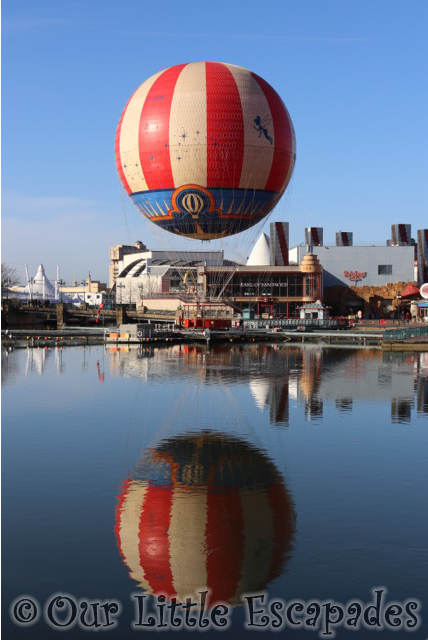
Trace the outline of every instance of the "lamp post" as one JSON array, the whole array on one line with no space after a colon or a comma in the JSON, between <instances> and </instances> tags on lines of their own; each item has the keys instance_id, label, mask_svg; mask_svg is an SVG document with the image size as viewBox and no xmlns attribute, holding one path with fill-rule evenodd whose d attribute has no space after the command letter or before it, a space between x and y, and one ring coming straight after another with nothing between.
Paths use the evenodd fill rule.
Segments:
<instances>
[{"instance_id":1,"label":"lamp post","mask_svg":"<svg viewBox=\"0 0 428 640\"><path fill-rule=\"evenodd\" d=\"M80 284L83 286L83 303L85 303L85 294L86 284L86 280L82 281L81 282Z\"/></svg>"},{"instance_id":2,"label":"lamp post","mask_svg":"<svg viewBox=\"0 0 428 640\"><path fill-rule=\"evenodd\" d=\"M62 292L61 287L66 284L65 281L60 279L61 280L57 280L58 290L60 302L62 302Z\"/></svg>"},{"instance_id":3,"label":"lamp post","mask_svg":"<svg viewBox=\"0 0 428 640\"><path fill-rule=\"evenodd\" d=\"M138 286L138 288L140 296L140 303L143 311L144 313L144 283L141 282Z\"/></svg>"}]
</instances>

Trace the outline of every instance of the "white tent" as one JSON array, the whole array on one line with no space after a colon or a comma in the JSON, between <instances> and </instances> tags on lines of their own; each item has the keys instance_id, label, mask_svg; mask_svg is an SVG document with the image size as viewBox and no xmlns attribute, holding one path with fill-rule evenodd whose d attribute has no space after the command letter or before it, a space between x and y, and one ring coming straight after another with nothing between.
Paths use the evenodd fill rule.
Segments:
<instances>
[{"instance_id":1,"label":"white tent","mask_svg":"<svg viewBox=\"0 0 428 640\"><path fill-rule=\"evenodd\" d=\"M64 302L70 302L70 298L64 294L60 295L59 288L57 285L52 284L46 276L43 264L40 264L34 277L30 279L25 287L14 287L11 292L11 296L14 295L22 299L33 300L48 300L51 302L59 302L60 300Z\"/></svg>"},{"instance_id":2,"label":"white tent","mask_svg":"<svg viewBox=\"0 0 428 640\"><path fill-rule=\"evenodd\" d=\"M42 264L40 264L36 274L32 280L28 283L24 289L24 292L29 294L38 299L57 299L55 287L47 278L45 274L44 268Z\"/></svg>"}]
</instances>

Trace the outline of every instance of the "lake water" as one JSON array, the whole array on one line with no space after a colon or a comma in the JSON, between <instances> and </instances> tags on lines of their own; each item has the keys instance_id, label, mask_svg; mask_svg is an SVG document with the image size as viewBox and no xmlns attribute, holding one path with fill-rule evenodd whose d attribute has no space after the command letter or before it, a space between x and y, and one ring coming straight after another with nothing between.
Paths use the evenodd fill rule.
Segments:
<instances>
[{"instance_id":1,"label":"lake water","mask_svg":"<svg viewBox=\"0 0 428 640\"><path fill-rule=\"evenodd\" d=\"M123 610L115 616L119 626L101 627L110 637L135 638L137 633L155 633L151 627L130 627L139 619L137 605L153 609L159 625L159 593L185 604L185 596L211 591L211 603L224 601L225 629L212 624L205 637L254 635L258 630L271 633L271 623L281 619L291 601L319 602L324 616L328 604L361 601L362 609L373 600L372 589L383 590L381 603L401 603L404 612L397 632L385 624L380 637L426 637L428 629L427 548L428 354L382 353L378 350L233 344L211 348L191 346L120 350L113 348L28 349L2 353L3 627L4 638L58 638L59 629L48 624L42 611L58 593L87 603L120 601ZM266 627L249 627L249 602L242 594L265 595L252 603L260 610L269 602L280 603ZM41 612L34 624L12 624L10 606L26 596ZM318 630L289 622L283 632L294 638L325 638L320 614ZM406 601L417 601L421 627L412 635L407 628ZM53 610L58 624L73 620L72 605ZM66 638L87 637L89 631L76 624L65 628ZM355 637L347 624L336 627L337 638ZM367 630L362 624L356 637L376 637L376 627ZM173 631L181 637L193 632L185 626L184 611L182 626ZM295 623L310 612L294 609L291 616Z\"/></svg>"}]
</instances>

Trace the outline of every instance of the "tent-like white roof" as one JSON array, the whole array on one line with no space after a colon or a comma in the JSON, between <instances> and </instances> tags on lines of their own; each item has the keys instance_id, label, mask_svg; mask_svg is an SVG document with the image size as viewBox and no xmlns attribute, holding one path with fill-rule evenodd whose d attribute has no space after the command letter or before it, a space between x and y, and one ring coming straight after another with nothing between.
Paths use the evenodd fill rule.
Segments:
<instances>
[{"instance_id":1,"label":"tent-like white roof","mask_svg":"<svg viewBox=\"0 0 428 640\"><path fill-rule=\"evenodd\" d=\"M25 287L17 287L13 289L13 294L20 298L27 299L48 300L52 302L55 301L59 301L58 298L56 288L46 276L43 264L39 264L36 274ZM61 300L64 302L70 302L71 300L68 295L61 294Z\"/></svg>"},{"instance_id":2,"label":"tent-like white roof","mask_svg":"<svg viewBox=\"0 0 428 640\"><path fill-rule=\"evenodd\" d=\"M265 233L262 233L251 252L249 257L247 261L247 266L254 266L258 265L263 266L267 266L271 264L270 255L270 244L269 239Z\"/></svg>"},{"instance_id":3,"label":"tent-like white roof","mask_svg":"<svg viewBox=\"0 0 428 640\"><path fill-rule=\"evenodd\" d=\"M55 287L47 278L45 274L44 267L41 263L38 268L37 272L31 283L26 285L23 290L24 293L30 293L30 286L32 295L38 296L40 295L46 298L55 298Z\"/></svg>"},{"instance_id":4,"label":"tent-like white roof","mask_svg":"<svg viewBox=\"0 0 428 640\"><path fill-rule=\"evenodd\" d=\"M270 387L269 380L263 379L254 379L250 381L249 385L251 393L258 408L262 410L267 406L268 402Z\"/></svg>"}]
</instances>

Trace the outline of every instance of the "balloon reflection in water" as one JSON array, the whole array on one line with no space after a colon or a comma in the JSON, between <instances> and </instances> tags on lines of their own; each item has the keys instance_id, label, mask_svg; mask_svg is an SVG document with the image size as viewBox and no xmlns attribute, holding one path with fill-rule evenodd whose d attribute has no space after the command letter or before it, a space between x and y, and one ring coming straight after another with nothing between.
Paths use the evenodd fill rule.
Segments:
<instances>
[{"instance_id":1,"label":"balloon reflection in water","mask_svg":"<svg viewBox=\"0 0 428 640\"><path fill-rule=\"evenodd\" d=\"M206 431L199 434L188 434L164 440L154 449L149 449L123 486L116 513L116 534L120 552L132 578L149 593L176 596L180 601L207 588L211 591L210 602L240 603L240 594L260 591L283 572L290 552L295 526L294 508L282 477L271 460L263 453L244 441L233 436Z\"/></svg>"}]
</instances>

